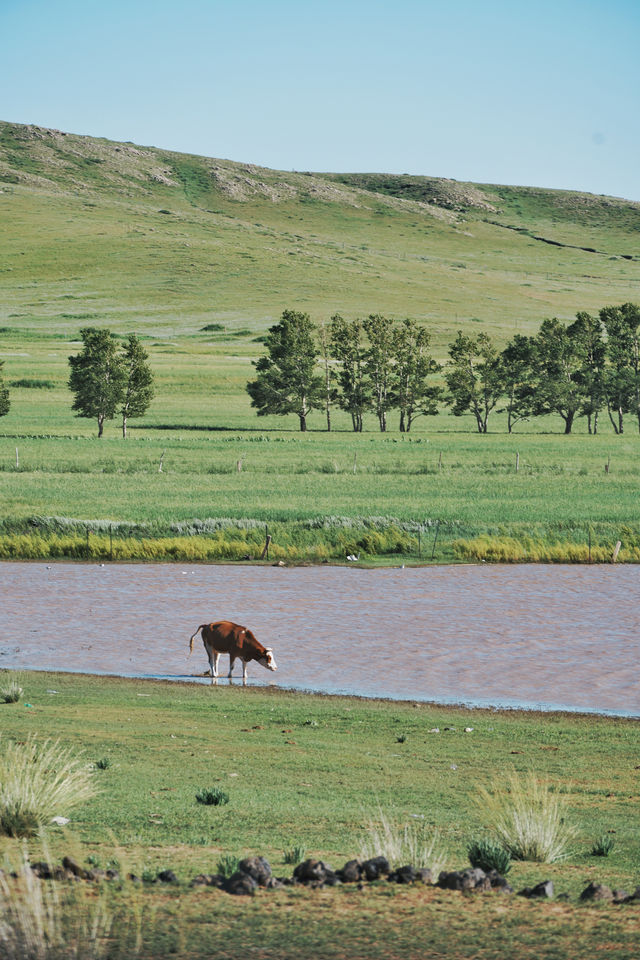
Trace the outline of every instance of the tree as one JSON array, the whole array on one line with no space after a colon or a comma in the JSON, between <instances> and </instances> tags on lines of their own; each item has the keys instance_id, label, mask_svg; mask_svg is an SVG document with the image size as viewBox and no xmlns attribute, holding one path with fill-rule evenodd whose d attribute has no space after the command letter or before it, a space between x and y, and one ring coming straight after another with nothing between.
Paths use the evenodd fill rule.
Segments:
<instances>
[{"instance_id":1,"label":"tree","mask_svg":"<svg viewBox=\"0 0 640 960\"><path fill-rule=\"evenodd\" d=\"M122 358L126 378L120 411L122 418L122 434L125 439L127 435L127 421L129 417L140 417L144 415L154 395L154 377L148 362L148 355L136 335L131 334L123 348Z\"/></svg>"},{"instance_id":2,"label":"tree","mask_svg":"<svg viewBox=\"0 0 640 960\"><path fill-rule=\"evenodd\" d=\"M583 357L577 335L578 328L574 325L568 326L556 318L544 320L535 339L536 347L536 384L533 410L538 416L556 412L565 422L565 434L570 434L575 416L581 412L584 400L583 379Z\"/></svg>"},{"instance_id":3,"label":"tree","mask_svg":"<svg viewBox=\"0 0 640 960\"><path fill-rule=\"evenodd\" d=\"M577 354L581 365L576 378L582 389L582 398L579 413L587 417L589 434L597 434L598 416L604 402L605 381L604 377L605 355L605 346L602 336L602 326L599 319L593 317L585 311L576 313L576 320L567 329L568 336L575 342Z\"/></svg>"},{"instance_id":4,"label":"tree","mask_svg":"<svg viewBox=\"0 0 640 960\"><path fill-rule=\"evenodd\" d=\"M338 401L340 407L351 415L353 430L362 433L364 412L370 404L370 396L364 372L365 348L363 341L363 326L360 320L348 321L336 313L331 319L330 336L332 357L339 363L338 380L340 390Z\"/></svg>"},{"instance_id":5,"label":"tree","mask_svg":"<svg viewBox=\"0 0 640 960\"><path fill-rule=\"evenodd\" d=\"M392 331L393 323L391 319L379 314L372 314L362 323L369 341L369 346L365 354L365 371L371 385L372 395L372 402L379 421L380 430L385 433L387 424L386 418L387 412L391 405L390 390L393 361L393 335Z\"/></svg>"},{"instance_id":6,"label":"tree","mask_svg":"<svg viewBox=\"0 0 640 960\"><path fill-rule=\"evenodd\" d=\"M605 378L605 392L609 416L616 433L623 433L623 413L632 412L637 416L640 430L640 306L632 303L626 303L619 307L609 306L601 309L599 315L607 334L606 351L609 363ZM614 420L613 411L617 414Z\"/></svg>"},{"instance_id":7,"label":"tree","mask_svg":"<svg viewBox=\"0 0 640 960\"><path fill-rule=\"evenodd\" d=\"M448 348L453 366L444 374L450 393L447 402L451 405L453 414L458 417L470 410L475 415L478 432L487 433L488 418L503 392L502 370L499 356L489 336L481 332L477 337L467 337L460 330L456 339Z\"/></svg>"},{"instance_id":8,"label":"tree","mask_svg":"<svg viewBox=\"0 0 640 960\"><path fill-rule=\"evenodd\" d=\"M399 428L401 432L409 432L414 419L421 415L434 415L438 414L437 401L442 392L440 387L427 385L427 378L441 369L440 365L434 361L428 352L430 337L425 328L420 326L413 320L407 318L393 332L393 353L395 362L392 378L392 403L400 410L400 421Z\"/></svg>"},{"instance_id":9,"label":"tree","mask_svg":"<svg viewBox=\"0 0 640 960\"><path fill-rule=\"evenodd\" d=\"M98 423L98 436L102 437L105 420L112 419L123 399L126 377L122 358L118 351L117 340L108 329L84 328L79 332L84 345L79 355L69 357L71 372L68 384L75 397L72 407L80 417L96 419Z\"/></svg>"},{"instance_id":10,"label":"tree","mask_svg":"<svg viewBox=\"0 0 640 960\"><path fill-rule=\"evenodd\" d=\"M319 338L320 358L323 372L324 402L327 426L327 431L331 432L331 407L337 398L337 391L334 385L336 375L335 370L331 363L332 356L331 351L331 338L330 333L324 321L319 325Z\"/></svg>"},{"instance_id":11,"label":"tree","mask_svg":"<svg viewBox=\"0 0 640 960\"><path fill-rule=\"evenodd\" d=\"M5 416L10 410L10 405L9 391L4 382L3 371L4 365L4 361L0 361L0 417Z\"/></svg>"},{"instance_id":12,"label":"tree","mask_svg":"<svg viewBox=\"0 0 640 960\"><path fill-rule=\"evenodd\" d=\"M535 342L532 338L516 334L500 355L500 361L502 373L503 388L507 401L505 406L497 412L507 412L507 425L508 433L512 432L513 426L519 421L528 420L532 413L535 391L534 380Z\"/></svg>"},{"instance_id":13,"label":"tree","mask_svg":"<svg viewBox=\"0 0 640 960\"><path fill-rule=\"evenodd\" d=\"M308 314L285 309L282 315L281 322L271 327L265 340L268 354L254 362L257 372L257 378L247 384L247 391L251 398L251 405L256 408L259 416L271 414L283 415L293 413L299 417L300 431L306 431L308 412L322 404L324 389L322 379L314 373L318 355L313 336L314 328Z\"/></svg>"}]
</instances>

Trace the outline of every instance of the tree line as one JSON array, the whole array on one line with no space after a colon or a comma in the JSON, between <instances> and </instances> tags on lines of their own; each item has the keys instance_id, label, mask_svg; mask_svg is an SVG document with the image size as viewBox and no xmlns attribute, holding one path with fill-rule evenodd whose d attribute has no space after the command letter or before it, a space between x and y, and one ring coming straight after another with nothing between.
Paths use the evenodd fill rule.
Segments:
<instances>
[{"instance_id":1,"label":"tree line","mask_svg":"<svg viewBox=\"0 0 640 960\"><path fill-rule=\"evenodd\" d=\"M349 413L354 431L362 432L365 414L374 414L381 431L386 432L391 411L397 412L399 431L408 432L417 417L438 414L441 402L456 416L472 413L479 433L486 433L491 412L505 413L508 433L520 421L555 413L563 420L565 434L571 433L576 418L585 417L589 434L597 434L600 416L606 413L616 434L623 434L626 415L634 418L640 432L640 306L633 303L603 307L595 317L581 310L568 324L556 318L544 320L536 336L517 335L500 351L487 333L471 336L460 331L448 348L448 363L442 366L430 354L430 335L425 327L410 319L395 321L378 313L350 321L336 313L327 324L315 325L307 313L285 309L279 323L270 328L265 338L266 354L254 362L257 376L246 387L257 414L297 414L301 431L307 430L307 418L312 410L323 410L330 431L332 410L336 407Z\"/></svg>"}]
</instances>

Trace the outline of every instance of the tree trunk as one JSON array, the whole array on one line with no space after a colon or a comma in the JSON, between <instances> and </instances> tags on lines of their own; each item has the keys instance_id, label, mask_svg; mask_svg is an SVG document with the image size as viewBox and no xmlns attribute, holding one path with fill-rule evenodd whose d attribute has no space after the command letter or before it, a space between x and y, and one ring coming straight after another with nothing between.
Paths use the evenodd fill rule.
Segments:
<instances>
[{"instance_id":1,"label":"tree trunk","mask_svg":"<svg viewBox=\"0 0 640 960\"><path fill-rule=\"evenodd\" d=\"M122 426L122 433L123 439L126 439L127 435L127 419L126 415L123 415Z\"/></svg>"},{"instance_id":2,"label":"tree trunk","mask_svg":"<svg viewBox=\"0 0 640 960\"><path fill-rule=\"evenodd\" d=\"M618 408L618 431L616 431L620 434L623 434L623 413L622 408Z\"/></svg>"},{"instance_id":3,"label":"tree trunk","mask_svg":"<svg viewBox=\"0 0 640 960\"><path fill-rule=\"evenodd\" d=\"M575 414L573 411L569 411L563 418L565 421L565 428L564 432L566 436L571 433L574 418Z\"/></svg>"},{"instance_id":4,"label":"tree trunk","mask_svg":"<svg viewBox=\"0 0 640 960\"><path fill-rule=\"evenodd\" d=\"M99 414L98 419L98 438L102 437L103 433L104 423L104 416Z\"/></svg>"},{"instance_id":5,"label":"tree trunk","mask_svg":"<svg viewBox=\"0 0 640 960\"><path fill-rule=\"evenodd\" d=\"M405 422L405 411L401 409L400 414L399 430L402 434L406 431Z\"/></svg>"},{"instance_id":6,"label":"tree trunk","mask_svg":"<svg viewBox=\"0 0 640 960\"><path fill-rule=\"evenodd\" d=\"M306 421L306 413L300 411L299 415L300 429L301 432L305 432L307 428Z\"/></svg>"},{"instance_id":7,"label":"tree trunk","mask_svg":"<svg viewBox=\"0 0 640 960\"><path fill-rule=\"evenodd\" d=\"M619 432L618 427L615 422L609 402L607 402L607 409L609 417L615 433L616 435Z\"/></svg>"}]
</instances>

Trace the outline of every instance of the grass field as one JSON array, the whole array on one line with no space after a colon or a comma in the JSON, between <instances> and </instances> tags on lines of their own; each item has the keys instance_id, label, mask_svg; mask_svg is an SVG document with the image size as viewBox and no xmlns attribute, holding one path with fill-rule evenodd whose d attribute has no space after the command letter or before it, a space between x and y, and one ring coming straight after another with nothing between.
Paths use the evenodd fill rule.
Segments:
<instances>
[{"instance_id":1,"label":"grass field","mask_svg":"<svg viewBox=\"0 0 640 960\"><path fill-rule=\"evenodd\" d=\"M312 949L318 956L471 957L590 957L606 948L607 956L631 958L640 923L638 906L579 906L579 893L592 880L633 891L638 883L637 721L601 717L474 710L318 696L248 688L214 687L31 673L23 676L24 695L18 703L1 705L3 740L47 736L81 751L89 764L107 759L107 768L93 772L100 793L78 809L67 828L51 828L48 843L52 860L70 853L81 863L106 865L115 855L124 869L151 877L161 869L174 869L180 886L128 886L113 894L113 907L129 914L142 910L143 956L235 957L251 945L265 956L293 957ZM191 889L188 882L199 872L213 873L222 856L265 855L277 875L292 875L284 854L295 846L337 868L361 853L371 822L383 814L399 824L421 824L429 835L438 831L447 869L464 869L468 842L487 828L483 806L476 803L479 788L504 789L511 769L550 781L568 805L566 818L579 830L566 861L550 865L514 862L509 878L516 891L549 878L568 902L534 903L493 893L469 897L428 887L406 889L384 884L357 891L354 886L316 892L300 888L260 893L248 903L211 889ZM196 792L216 786L228 792L229 804L217 808L196 803ZM20 841L0 837L0 853L11 863L19 857ZM592 856L593 843L603 834L616 840L607 858ZM32 859L43 859L39 840L31 840Z\"/></svg>"}]
</instances>

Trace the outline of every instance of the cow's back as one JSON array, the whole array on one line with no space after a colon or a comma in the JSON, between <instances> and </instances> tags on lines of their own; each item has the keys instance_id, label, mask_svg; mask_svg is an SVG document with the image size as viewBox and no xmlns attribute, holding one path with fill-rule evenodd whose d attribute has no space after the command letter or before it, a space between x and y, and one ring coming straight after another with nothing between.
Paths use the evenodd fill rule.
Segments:
<instances>
[{"instance_id":1,"label":"cow's back","mask_svg":"<svg viewBox=\"0 0 640 960\"><path fill-rule=\"evenodd\" d=\"M237 654L242 650L244 635L247 629L242 626L229 621L219 621L204 626L202 632L202 637L206 647L210 647L215 651L219 653L228 653L233 652Z\"/></svg>"}]
</instances>

